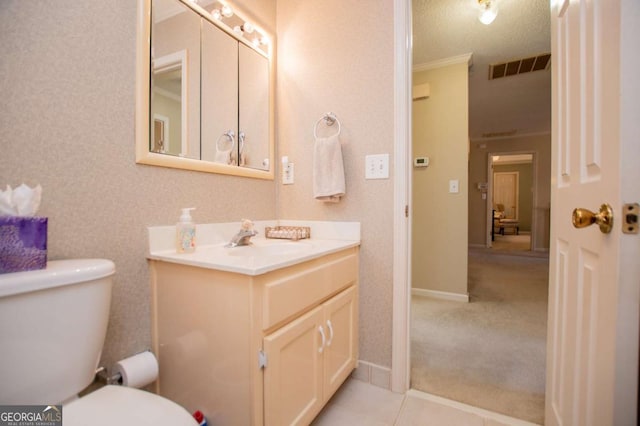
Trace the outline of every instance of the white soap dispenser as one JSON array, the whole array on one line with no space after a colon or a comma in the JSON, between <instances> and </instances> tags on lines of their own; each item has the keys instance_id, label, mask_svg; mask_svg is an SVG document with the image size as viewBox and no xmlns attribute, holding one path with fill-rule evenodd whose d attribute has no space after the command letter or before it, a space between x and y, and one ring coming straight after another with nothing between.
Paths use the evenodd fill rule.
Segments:
<instances>
[{"instance_id":1,"label":"white soap dispenser","mask_svg":"<svg viewBox=\"0 0 640 426\"><path fill-rule=\"evenodd\" d=\"M178 253L191 253L195 251L196 243L196 228L195 224L192 220L190 213L190 211L196 208L183 208L179 221L176 225L176 249Z\"/></svg>"}]
</instances>

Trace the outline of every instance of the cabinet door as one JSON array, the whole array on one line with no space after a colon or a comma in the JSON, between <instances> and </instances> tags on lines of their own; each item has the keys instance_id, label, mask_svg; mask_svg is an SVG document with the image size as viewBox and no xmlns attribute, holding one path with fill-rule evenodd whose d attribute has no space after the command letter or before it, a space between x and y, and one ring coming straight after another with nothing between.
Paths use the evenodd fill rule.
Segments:
<instances>
[{"instance_id":1,"label":"cabinet door","mask_svg":"<svg viewBox=\"0 0 640 426\"><path fill-rule=\"evenodd\" d=\"M322 396L322 354L320 350L322 346L322 337L318 329L323 323L323 314L322 307L318 307L268 336L264 338L264 350L268 357L267 365L264 371L264 399L265 425L276 425L309 424L322 407L324 402Z\"/></svg>"},{"instance_id":2,"label":"cabinet door","mask_svg":"<svg viewBox=\"0 0 640 426\"><path fill-rule=\"evenodd\" d=\"M224 164L230 164L237 160L237 138L238 132L237 125L238 103L238 42L216 26L202 19L201 50L201 150L201 159ZM224 134L232 130L234 139Z\"/></svg>"},{"instance_id":3,"label":"cabinet door","mask_svg":"<svg viewBox=\"0 0 640 426\"><path fill-rule=\"evenodd\" d=\"M323 387L325 399L329 399L349 375L356 366L358 342L357 329L357 292L356 287L351 287L330 300L324 304L324 326L327 331L327 341L324 351L323 379L324 383Z\"/></svg>"},{"instance_id":4,"label":"cabinet door","mask_svg":"<svg viewBox=\"0 0 640 426\"><path fill-rule=\"evenodd\" d=\"M252 49L239 42L238 50L239 106L238 118L239 122L239 131L244 133L241 160L240 165L256 169L269 170L270 151L270 89L269 60Z\"/></svg>"}]
</instances>

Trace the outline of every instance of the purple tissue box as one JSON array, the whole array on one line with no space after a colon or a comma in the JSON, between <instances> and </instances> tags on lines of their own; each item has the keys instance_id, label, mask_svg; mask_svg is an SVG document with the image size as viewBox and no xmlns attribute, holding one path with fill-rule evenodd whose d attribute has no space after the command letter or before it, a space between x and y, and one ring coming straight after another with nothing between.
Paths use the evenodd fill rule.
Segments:
<instances>
[{"instance_id":1,"label":"purple tissue box","mask_svg":"<svg viewBox=\"0 0 640 426\"><path fill-rule=\"evenodd\" d=\"M39 217L28 217L0 216L0 273L6 273L42 269L46 268L47 258L47 218Z\"/></svg>"}]
</instances>

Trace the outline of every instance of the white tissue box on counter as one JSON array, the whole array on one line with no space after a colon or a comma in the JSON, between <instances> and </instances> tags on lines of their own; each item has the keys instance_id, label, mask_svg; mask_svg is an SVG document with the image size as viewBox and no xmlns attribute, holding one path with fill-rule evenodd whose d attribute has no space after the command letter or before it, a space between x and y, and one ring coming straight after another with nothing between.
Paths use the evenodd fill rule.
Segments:
<instances>
[{"instance_id":1,"label":"white tissue box on counter","mask_svg":"<svg viewBox=\"0 0 640 426\"><path fill-rule=\"evenodd\" d=\"M0 216L0 273L6 273L42 269L46 268L47 258L47 223L48 219L44 217L34 217Z\"/></svg>"}]
</instances>

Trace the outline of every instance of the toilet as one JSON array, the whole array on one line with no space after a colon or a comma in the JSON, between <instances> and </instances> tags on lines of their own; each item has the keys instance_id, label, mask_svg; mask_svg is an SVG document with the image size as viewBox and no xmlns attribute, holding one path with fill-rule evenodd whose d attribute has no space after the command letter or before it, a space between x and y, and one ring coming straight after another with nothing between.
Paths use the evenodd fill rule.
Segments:
<instances>
[{"instance_id":1,"label":"toilet","mask_svg":"<svg viewBox=\"0 0 640 426\"><path fill-rule=\"evenodd\" d=\"M3 405L63 405L63 422L64 426L87 425L101 426L114 425L198 426L196 420L181 406L156 394L128 387L107 385L78 399L77 394L93 382L107 330L111 295L112 279L115 269L113 262L102 259L48 261L46 269L5 274L0 274L0 341L2 363L0 361L0 400Z\"/></svg>"}]
</instances>

